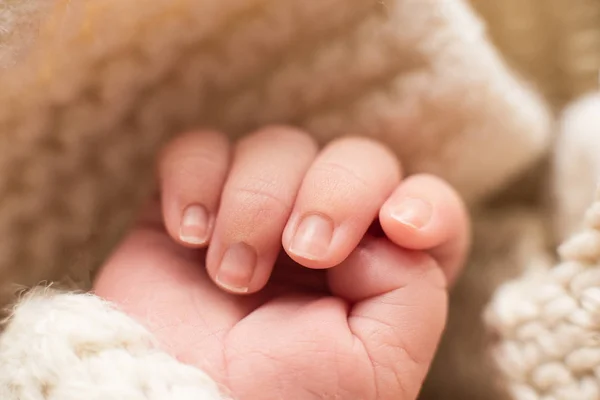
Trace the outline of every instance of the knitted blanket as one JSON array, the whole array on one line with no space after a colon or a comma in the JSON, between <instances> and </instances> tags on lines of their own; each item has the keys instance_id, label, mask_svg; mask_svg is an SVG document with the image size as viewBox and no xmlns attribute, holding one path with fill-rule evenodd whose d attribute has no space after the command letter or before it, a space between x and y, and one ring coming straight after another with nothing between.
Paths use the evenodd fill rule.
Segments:
<instances>
[{"instance_id":1,"label":"knitted blanket","mask_svg":"<svg viewBox=\"0 0 600 400\"><path fill-rule=\"evenodd\" d=\"M0 20L10 33L2 37L1 58L8 67L0 76L0 281L4 305L11 301L15 285L28 287L66 279L82 282L108 256L153 188L152 165L158 149L176 133L198 126L221 129L236 137L267 123L288 123L308 130L323 144L346 133L374 137L389 145L405 163L409 173L430 172L445 178L466 198L474 212L542 157L550 146L552 119L542 97L516 75L490 41L482 21L463 0L151 0L142 7L135 0L105 0L61 1L23 8L19 2L0 0ZM145 329L92 295L38 289L17 300L0 340L0 399L122 399L125 393L139 399L225 399L227 390L216 386L203 372L180 364L160 351ZM508 349L500 357L508 387L517 399L537 398L550 389L530 382L530 370L505 367ZM517 348L511 355L531 354L512 342L515 322L500 318L507 296L501 290L491 308L489 322L506 340L501 348ZM576 373L552 386L559 394L566 387L592 387ZM535 362L555 359L546 353ZM32 26L40 28L30 36Z\"/></svg>"}]
</instances>

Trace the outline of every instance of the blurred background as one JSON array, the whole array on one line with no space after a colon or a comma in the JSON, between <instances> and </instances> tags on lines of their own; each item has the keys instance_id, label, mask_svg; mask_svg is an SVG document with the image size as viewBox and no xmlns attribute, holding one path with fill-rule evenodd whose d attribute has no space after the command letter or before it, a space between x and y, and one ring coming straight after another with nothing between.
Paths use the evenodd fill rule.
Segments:
<instances>
[{"instance_id":1,"label":"blurred background","mask_svg":"<svg viewBox=\"0 0 600 400\"><path fill-rule=\"evenodd\" d=\"M583 94L599 88L600 64L600 0L470 0L474 7L486 19L491 37L510 63L528 79L532 79L544 94L558 111L568 102Z\"/></svg>"}]
</instances>

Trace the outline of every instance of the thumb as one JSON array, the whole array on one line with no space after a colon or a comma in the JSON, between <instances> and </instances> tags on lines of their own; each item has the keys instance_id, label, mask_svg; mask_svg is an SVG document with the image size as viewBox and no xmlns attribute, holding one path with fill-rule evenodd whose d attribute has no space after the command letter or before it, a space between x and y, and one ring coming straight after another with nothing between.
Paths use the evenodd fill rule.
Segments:
<instances>
[{"instance_id":1,"label":"thumb","mask_svg":"<svg viewBox=\"0 0 600 400\"><path fill-rule=\"evenodd\" d=\"M432 257L422 252L403 250L385 239L368 238L343 264L328 271L329 284L333 294L348 301L353 305L348 317L349 328L357 339L361 341L371 361L378 392L378 399L416 400L433 358L446 322L448 297L445 274Z\"/></svg>"}]
</instances>

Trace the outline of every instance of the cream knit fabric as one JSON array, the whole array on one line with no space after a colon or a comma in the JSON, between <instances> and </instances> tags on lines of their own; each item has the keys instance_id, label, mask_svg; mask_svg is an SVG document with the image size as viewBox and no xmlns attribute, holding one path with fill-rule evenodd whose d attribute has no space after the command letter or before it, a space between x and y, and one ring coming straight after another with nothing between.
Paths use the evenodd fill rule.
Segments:
<instances>
[{"instance_id":1,"label":"cream knit fabric","mask_svg":"<svg viewBox=\"0 0 600 400\"><path fill-rule=\"evenodd\" d=\"M569 224L561 234L566 235L576 230L559 248L559 264L551 268L538 264L530 265L524 276L500 286L486 313L487 324L501 340L495 350L495 358L508 384L514 400L572 400L594 400L600 398L600 189L593 203L584 214L583 225L576 226L571 219L581 213L580 202L598 182L598 162L600 130L600 95L593 95L575 102L565 114L560 143L556 164L558 180L563 190L577 190L559 197L559 210L564 213L561 219Z\"/></svg>"},{"instance_id":2,"label":"cream knit fabric","mask_svg":"<svg viewBox=\"0 0 600 400\"><path fill-rule=\"evenodd\" d=\"M96 297L82 294L62 294L49 289L39 289L27 295L15 309L14 318L0 338L0 399L5 400L118 400L226 400L223 392L209 377L195 368L183 365L158 349L151 335L141 326Z\"/></svg>"},{"instance_id":3,"label":"cream knit fabric","mask_svg":"<svg viewBox=\"0 0 600 400\"><path fill-rule=\"evenodd\" d=\"M487 322L503 339L497 350L496 359L509 382L512 395L516 400L561 399L596 399L600 397L600 343L597 338L600 327L600 271L598 267L598 249L600 245L597 229L600 216L598 207L592 207L588 219L589 229L569 240L562 249L562 263L550 270L531 270L524 277L501 287L489 309Z\"/></svg>"}]
</instances>

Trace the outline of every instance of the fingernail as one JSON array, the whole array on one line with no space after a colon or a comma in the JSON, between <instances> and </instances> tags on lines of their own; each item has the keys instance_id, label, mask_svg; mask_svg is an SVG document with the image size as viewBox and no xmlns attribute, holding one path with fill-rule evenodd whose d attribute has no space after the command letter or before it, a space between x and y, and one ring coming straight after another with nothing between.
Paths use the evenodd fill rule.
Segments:
<instances>
[{"instance_id":1,"label":"fingernail","mask_svg":"<svg viewBox=\"0 0 600 400\"><path fill-rule=\"evenodd\" d=\"M185 209L182 217L179 235L181 241L194 245L200 245L204 244L208 241L209 231L209 219L208 214L205 208L199 205L191 205Z\"/></svg>"},{"instance_id":2,"label":"fingernail","mask_svg":"<svg viewBox=\"0 0 600 400\"><path fill-rule=\"evenodd\" d=\"M408 198L401 201L392 211L391 217L401 223L414 229L421 229L427 225L431 219L433 209L430 203L420 199Z\"/></svg>"},{"instance_id":3,"label":"fingernail","mask_svg":"<svg viewBox=\"0 0 600 400\"><path fill-rule=\"evenodd\" d=\"M232 292L239 293L247 293L249 290L249 286L253 276L257 261L257 255L255 250L250 246L244 243L238 243L229 247L224 255L217 273L216 278L217 283L224 288Z\"/></svg>"},{"instance_id":4,"label":"fingernail","mask_svg":"<svg viewBox=\"0 0 600 400\"><path fill-rule=\"evenodd\" d=\"M300 223L292 240L289 251L297 256L307 259L316 260L324 258L327 254L333 237L334 225L332 220L326 217L320 215L312 214L304 217Z\"/></svg>"}]
</instances>

